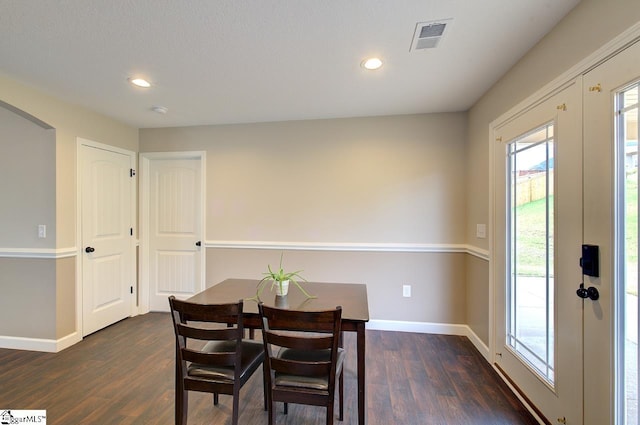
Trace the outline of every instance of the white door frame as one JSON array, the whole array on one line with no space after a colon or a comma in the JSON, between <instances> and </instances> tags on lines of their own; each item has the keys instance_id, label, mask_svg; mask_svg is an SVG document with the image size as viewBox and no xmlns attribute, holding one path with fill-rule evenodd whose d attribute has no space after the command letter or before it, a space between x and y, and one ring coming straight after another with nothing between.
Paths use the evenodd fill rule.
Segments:
<instances>
[{"instance_id":1,"label":"white door frame","mask_svg":"<svg viewBox=\"0 0 640 425\"><path fill-rule=\"evenodd\" d=\"M83 256L82 251L83 247L82 234L82 185L84 177L82 171L82 146L87 146L92 148L101 149L129 156L131 169L135 170L136 166L137 156L135 152L109 145L77 137L76 140L76 245L76 329L81 340L83 333L83 289L84 289L82 260ZM136 234L137 200L137 187L134 176L132 176L131 205L131 220L134 237ZM133 257L131 260L131 283L136 282L137 263L135 254L137 242L133 236L131 239ZM135 302L131 302L131 316L136 316L139 312ZM134 284L134 296L137 287Z\"/></svg>"},{"instance_id":2,"label":"white door frame","mask_svg":"<svg viewBox=\"0 0 640 425\"><path fill-rule=\"evenodd\" d=\"M149 255L149 236L150 198L149 194L150 186L150 178L149 173L152 160L161 159L198 159L201 164L201 220L200 227L202 230L203 239L206 237L205 217L206 205L206 151L181 151L179 152L146 152L140 154L140 203L141 207L140 222L140 263L139 276L140 280L139 285L139 305L138 309L141 314L149 312L150 308ZM202 240L202 249L200 250L201 260L201 287L205 288L206 254L206 242Z\"/></svg>"}]
</instances>

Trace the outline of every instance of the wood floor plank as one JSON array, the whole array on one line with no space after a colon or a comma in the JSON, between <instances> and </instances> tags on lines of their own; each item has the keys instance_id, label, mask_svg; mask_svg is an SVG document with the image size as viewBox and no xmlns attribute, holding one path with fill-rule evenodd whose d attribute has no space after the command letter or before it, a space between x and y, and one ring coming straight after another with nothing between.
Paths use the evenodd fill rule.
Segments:
<instances>
[{"instance_id":1,"label":"wood floor plank","mask_svg":"<svg viewBox=\"0 0 640 425\"><path fill-rule=\"evenodd\" d=\"M57 354L0 349L0 409L46 409L48 423L54 425L78 424L123 425L132 424L165 425L174 423L174 337L170 317L164 313L150 313L122 321L89 336L79 343ZM378 331L367 331L367 391L368 425L455 425L536 424L531 416L472 345L466 337ZM231 398L221 394L219 405L214 406L210 394L189 394L189 424L228 425L231 419ZM244 425L267 424L267 414L263 409L262 374L259 370L242 389L240 395L240 423ZM344 344L348 354L345 363L345 425L355 425L357 421L356 335L346 332ZM290 405L289 414L285 416L280 405L276 419L279 425L324 425L324 409L310 406Z\"/></svg>"}]
</instances>

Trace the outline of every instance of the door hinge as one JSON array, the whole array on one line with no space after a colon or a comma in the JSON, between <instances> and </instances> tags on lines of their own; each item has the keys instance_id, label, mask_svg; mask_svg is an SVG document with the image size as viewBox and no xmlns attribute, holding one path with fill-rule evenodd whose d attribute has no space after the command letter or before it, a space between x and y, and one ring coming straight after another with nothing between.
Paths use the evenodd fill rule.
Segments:
<instances>
[{"instance_id":1,"label":"door hinge","mask_svg":"<svg viewBox=\"0 0 640 425\"><path fill-rule=\"evenodd\" d=\"M131 168L130 171L130 177L134 177L136 175L136 171L135 170Z\"/></svg>"},{"instance_id":2,"label":"door hinge","mask_svg":"<svg viewBox=\"0 0 640 425\"><path fill-rule=\"evenodd\" d=\"M131 286L130 289L130 293L133 294L133 286Z\"/></svg>"}]
</instances>

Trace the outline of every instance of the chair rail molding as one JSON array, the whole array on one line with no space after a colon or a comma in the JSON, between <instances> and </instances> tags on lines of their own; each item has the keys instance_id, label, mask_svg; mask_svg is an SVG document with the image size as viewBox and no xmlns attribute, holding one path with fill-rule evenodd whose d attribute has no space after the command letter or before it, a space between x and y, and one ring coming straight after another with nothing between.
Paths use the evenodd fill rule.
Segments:
<instances>
[{"instance_id":1,"label":"chair rail molding","mask_svg":"<svg viewBox=\"0 0 640 425\"><path fill-rule=\"evenodd\" d=\"M372 252L443 253L464 253L472 255L485 260L489 260L489 252L483 249L473 246L465 244L429 244L407 243L371 243L317 242L291 242L269 241L235 241L209 240L204 243L206 248L219 249L246 249L279 250L322 251Z\"/></svg>"},{"instance_id":2,"label":"chair rail molding","mask_svg":"<svg viewBox=\"0 0 640 425\"><path fill-rule=\"evenodd\" d=\"M78 255L76 247L58 248L15 248L7 247L5 248L0 248L0 258L18 258L59 259L63 258L74 257Z\"/></svg>"}]
</instances>

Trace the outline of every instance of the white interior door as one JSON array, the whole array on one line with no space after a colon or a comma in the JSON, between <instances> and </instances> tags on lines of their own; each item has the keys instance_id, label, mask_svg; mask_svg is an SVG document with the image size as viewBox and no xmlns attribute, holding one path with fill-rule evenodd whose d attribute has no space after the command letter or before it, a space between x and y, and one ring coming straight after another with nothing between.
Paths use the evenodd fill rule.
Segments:
<instances>
[{"instance_id":1,"label":"white interior door","mask_svg":"<svg viewBox=\"0 0 640 425\"><path fill-rule=\"evenodd\" d=\"M153 311L168 311L168 296L173 295L183 299L195 294L204 289L204 249L202 245L203 229L203 206L204 190L202 166L204 154L176 153L166 154L144 154L145 204L145 240L148 265L149 299L149 309Z\"/></svg>"},{"instance_id":2,"label":"white interior door","mask_svg":"<svg viewBox=\"0 0 640 425\"><path fill-rule=\"evenodd\" d=\"M134 157L133 153L111 151L107 149L81 143L80 152L81 166L82 286L82 331L83 337L131 315L135 304L133 271L134 267L134 252L132 230L132 206L133 182L131 171Z\"/></svg>"},{"instance_id":3,"label":"white interior door","mask_svg":"<svg viewBox=\"0 0 640 425\"><path fill-rule=\"evenodd\" d=\"M582 302L576 295L577 284L581 278L579 263L582 239L582 179L581 108L580 91L575 83L559 92L495 129L496 143L493 147L494 179L494 202L493 276L495 284L495 363L502 373L525 394L542 415L554 423L582 424Z\"/></svg>"},{"instance_id":4,"label":"white interior door","mask_svg":"<svg viewBox=\"0 0 640 425\"><path fill-rule=\"evenodd\" d=\"M600 277L585 276L585 286L597 288L600 297L597 301L585 300L584 313L584 327L585 363L590 367L585 372L585 424L638 424L637 407L638 386L637 327L637 230L624 227L627 215L635 216L632 221L637 229L637 151L638 146L637 114L638 90L633 88L640 80L640 43L636 43L584 75L584 243L598 245L600 254ZM626 265L630 248L628 241L635 247L635 269ZM635 323L625 320L625 310L635 309ZM626 90L629 94L622 105L618 102ZM627 194L636 199L625 205ZM633 287L625 287L626 279ZM629 113L624 121L624 109ZM626 332L635 328L635 334ZM635 120L631 116L635 110Z\"/></svg>"}]
</instances>

